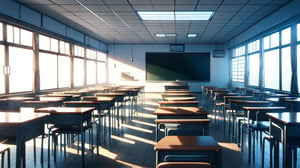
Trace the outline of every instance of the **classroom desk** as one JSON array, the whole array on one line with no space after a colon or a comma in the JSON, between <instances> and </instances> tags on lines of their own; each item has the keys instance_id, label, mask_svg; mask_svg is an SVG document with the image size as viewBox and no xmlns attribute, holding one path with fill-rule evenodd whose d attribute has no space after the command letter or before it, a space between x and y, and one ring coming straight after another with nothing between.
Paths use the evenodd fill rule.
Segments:
<instances>
[{"instance_id":1,"label":"classroom desk","mask_svg":"<svg viewBox=\"0 0 300 168\"><path fill-rule=\"evenodd\" d=\"M158 103L160 107L198 107L199 105L199 101L159 101Z\"/></svg>"},{"instance_id":2,"label":"classroom desk","mask_svg":"<svg viewBox=\"0 0 300 168\"><path fill-rule=\"evenodd\" d=\"M84 155L85 146L84 142L85 142L83 134L84 134L84 124L92 122L91 121L92 117L92 113L95 108L91 107L48 107L44 108L36 109L36 112L46 113L50 113L50 117L49 118L48 123L51 124L62 126L73 126L75 125L80 127L81 133L81 145L82 163L82 167L84 167L85 163L85 153ZM48 161L49 163L50 156L50 152L48 149ZM48 147L49 149L49 144Z\"/></svg>"},{"instance_id":3,"label":"classroom desk","mask_svg":"<svg viewBox=\"0 0 300 168\"><path fill-rule=\"evenodd\" d=\"M160 119L207 119L208 114L209 114L204 108L198 107L159 107L154 113L157 117L155 118ZM160 139L159 138L159 123L156 123L156 140Z\"/></svg>"},{"instance_id":4,"label":"classroom desk","mask_svg":"<svg viewBox=\"0 0 300 168\"><path fill-rule=\"evenodd\" d=\"M44 124L50 114L46 114L48 113L43 114L28 112L2 112L1 110L0 115L0 136L2 137L6 137L15 138L16 140L16 166L17 168L22 167L26 167L26 164L22 166L22 163L25 163L26 159L25 146L25 142L31 139L43 134L44 132Z\"/></svg>"},{"instance_id":5,"label":"classroom desk","mask_svg":"<svg viewBox=\"0 0 300 168\"><path fill-rule=\"evenodd\" d=\"M167 155L208 155L210 158L214 163L218 168L222 168L222 147L218 145L218 144L215 139L211 136L167 136L163 138L154 146L154 150L156 151L156 167L159 163L164 162L164 157Z\"/></svg>"},{"instance_id":6,"label":"classroom desk","mask_svg":"<svg viewBox=\"0 0 300 168\"><path fill-rule=\"evenodd\" d=\"M250 163L252 155L250 154L253 153L253 157L254 160L255 158L255 146L253 146L253 152L252 151L252 141L251 137L250 124L258 124L259 122L268 121L269 119L269 117L265 114L268 112L281 112L287 109L284 107L276 107L272 106L268 107L254 107L244 106L243 108L245 113L244 115L246 123L247 123L248 141L248 162ZM242 129L239 134L239 140L241 135L241 149L243 149L243 136ZM258 130L259 130L259 126L254 127ZM261 127L261 130L263 130L263 127Z\"/></svg>"},{"instance_id":7,"label":"classroom desk","mask_svg":"<svg viewBox=\"0 0 300 168\"><path fill-rule=\"evenodd\" d=\"M194 97L194 94L192 93L179 93L181 92L177 93L176 92L174 93L170 93L166 92L168 93L164 92L162 94L162 98L173 97Z\"/></svg>"},{"instance_id":8,"label":"classroom desk","mask_svg":"<svg viewBox=\"0 0 300 168\"><path fill-rule=\"evenodd\" d=\"M283 168L288 168L292 167L292 155L291 146L289 145L289 141L295 141L295 138L299 140L300 136L299 132L300 130L300 112L283 112L281 113L267 113L267 116L269 116L270 126L270 133L274 138L277 142L282 142L282 153L283 151L282 158L282 163ZM273 155L277 157L274 160L274 167L276 168L280 167L279 164L278 151L279 153L279 147L277 144L274 151L274 152L278 153Z\"/></svg>"},{"instance_id":9,"label":"classroom desk","mask_svg":"<svg viewBox=\"0 0 300 168\"><path fill-rule=\"evenodd\" d=\"M38 97L61 97L65 98L65 101L69 101L78 100L80 99L80 95L76 94L72 94L56 93L50 93L52 94L38 95Z\"/></svg>"},{"instance_id":10,"label":"classroom desk","mask_svg":"<svg viewBox=\"0 0 300 168\"><path fill-rule=\"evenodd\" d=\"M117 97L106 97L90 96L83 96L81 99L85 101L94 101L100 104L101 111L107 110L108 115L109 119L109 141L110 139L110 135L112 134L111 131L112 127L111 125L113 124L110 124L115 122L112 119L111 114L111 110L114 106L116 98Z\"/></svg>"},{"instance_id":11,"label":"classroom desk","mask_svg":"<svg viewBox=\"0 0 300 168\"><path fill-rule=\"evenodd\" d=\"M208 113L209 114L204 108L200 107L159 107L154 113L157 117L157 119L169 119L174 118L172 119L185 118L189 119L196 118L207 118Z\"/></svg>"},{"instance_id":12,"label":"classroom desk","mask_svg":"<svg viewBox=\"0 0 300 168\"><path fill-rule=\"evenodd\" d=\"M156 143L159 139L158 135L159 129L161 124L179 124L181 128L179 129L184 129L185 127L185 135L189 135L189 133L188 132L194 131L193 134L193 135L197 134L198 135L201 131L201 135L209 135L209 127L210 119L205 119L205 118L203 119L157 119L155 120L156 126L156 138L155 136ZM175 130L178 130L178 128L175 128ZM187 127L188 129L186 129ZM190 131L188 131L189 129Z\"/></svg>"},{"instance_id":13,"label":"classroom desk","mask_svg":"<svg viewBox=\"0 0 300 168\"><path fill-rule=\"evenodd\" d=\"M7 105L5 111L19 111L23 101L35 100L35 97L19 96L13 96L15 97L11 97L7 98L7 102L6 103Z\"/></svg>"},{"instance_id":14,"label":"classroom desk","mask_svg":"<svg viewBox=\"0 0 300 168\"><path fill-rule=\"evenodd\" d=\"M298 97L291 98L293 97L285 99L286 105L287 108L291 110L291 112L293 112L300 111L300 98Z\"/></svg>"},{"instance_id":15,"label":"classroom desk","mask_svg":"<svg viewBox=\"0 0 300 168\"><path fill-rule=\"evenodd\" d=\"M124 122L124 118L123 113L125 113L125 108L123 108L124 106L124 98L126 94L127 93L119 92L104 92L102 93L95 93L94 95L98 97L111 97L115 98L115 106L117 109L117 120L119 121L120 117L121 119L122 124ZM120 107L121 109L121 118L120 115ZM118 126L119 128L119 122L117 122Z\"/></svg>"}]
</instances>

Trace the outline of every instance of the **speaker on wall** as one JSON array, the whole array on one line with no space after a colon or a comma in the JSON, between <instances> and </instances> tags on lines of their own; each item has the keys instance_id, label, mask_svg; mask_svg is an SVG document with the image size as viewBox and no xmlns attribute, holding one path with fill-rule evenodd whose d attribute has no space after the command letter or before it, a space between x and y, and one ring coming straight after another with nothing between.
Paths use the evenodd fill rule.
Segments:
<instances>
[{"instance_id":1,"label":"speaker on wall","mask_svg":"<svg viewBox=\"0 0 300 168\"><path fill-rule=\"evenodd\" d=\"M170 52L184 52L184 44L170 44Z\"/></svg>"}]
</instances>

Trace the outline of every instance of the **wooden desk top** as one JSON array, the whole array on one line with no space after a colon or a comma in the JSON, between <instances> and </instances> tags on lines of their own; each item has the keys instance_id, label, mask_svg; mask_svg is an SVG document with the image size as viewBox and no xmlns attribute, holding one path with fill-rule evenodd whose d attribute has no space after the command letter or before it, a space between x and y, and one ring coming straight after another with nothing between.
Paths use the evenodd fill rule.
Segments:
<instances>
[{"instance_id":1,"label":"wooden desk top","mask_svg":"<svg viewBox=\"0 0 300 168\"><path fill-rule=\"evenodd\" d=\"M7 100L16 101L22 101L29 100L33 100L36 98L32 97L27 97L18 96L14 97L8 97Z\"/></svg>"},{"instance_id":2,"label":"wooden desk top","mask_svg":"<svg viewBox=\"0 0 300 168\"><path fill-rule=\"evenodd\" d=\"M273 106L269 107L250 107L244 106L243 109L246 110L253 110L257 111L262 110L273 110L286 109L285 107L271 107Z\"/></svg>"},{"instance_id":3,"label":"wooden desk top","mask_svg":"<svg viewBox=\"0 0 300 168\"><path fill-rule=\"evenodd\" d=\"M92 107L45 107L47 108L42 108L36 109L36 112L44 112L54 114L82 114L86 113L91 112L96 108Z\"/></svg>"},{"instance_id":4,"label":"wooden desk top","mask_svg":"<svg viewBox=\"0 0 300 168\"><path fill-rule=\"evenodd\" d=\"M191 92L163 92L162 95L191 95L192 97L193 93Z\"/></svg>"},{"instance_id":5,"label":"wooden desk top","mask_svg":"<svg viewBox=\"0 0 300 168\"><path fill-rule=\"evenodd\" d=\"M248 100L244 100L230 99L229 102L240 103L256 104L267 104L271 102L268 101L258 101Z\"/></svg>"},{"instance_id":6,"label":"wooden desk top","mask_svg":"<svg viewBox=\"0 0 300 168\"><path fill-rule=\"evenodd\" d=\"M101 96L86 96L82 97L82 100L94 101L101 102L110 102L115 100L116 98L115 97Z\"/></svg>"},{"instance_id":7,"label":"wooden desk top","mask_svg":"<svg viewBox=\"0 0 300 168\"><path fill-rule=\"evenodd\" d=\"M300 112L284 112L280 113L267 113L267 117L268 116L271 118L283 123L283 124L288 125L288 124L291 125L300 125Z\"/></svg>"},{"instance_id":8,"label":"wooden desk top","mask_svg":"<svg viewBox=\"0 0 300 168\"><path fill-rule=\"evenodd\" d=\"M0 114L0 124L19 124L32 121L37 119L41 119L46 117L50 115L47 113L43 113L25 112L9 112L1 111Z\"/></svg>"},{"instance_id":9,"label":"wooden desk top","mask_svg":"<svg viewBox=\"0 0 300 168\"><path fill-rule=\"evenodd\" d=\"M296 98L287 99L284 101L292 103L295 102L300 102L300 98L298 96L297 98L295 97Z\"/></svg>"},{"instance_id":10,"label":"wooden desk top","mask_svg":"<svg viewBox=\"0 0 300 168\"><path fill-rule=\"evenodd\" d=\"M158 123L208 123L212 120L208 119L156 119L155 122Z\"/></svg>"},{"instance_id":11,"label":"wooden desk top","mask_svg":"<svg viewBox=\"0 0 300 168\"><path fill-rule=\"evenodd\" d=\"M199 101L159 101L158 104L199 104Z\"/></svg>"},{"instance_id":12,"label":"wooden desk top","mask_svg":"<svg viewBox=\"0 0 300 168\"><path fill-rule=\"evenodd\" d=\"M164 97L163 100L166 101L195 101L198 99L195 97Z\"/></svg>"},{"instance_id":13,"label":"wooden desk top","mask_svg":"<svg viewBox=\"0 0 300 168\"><path fill-rule=\"evenodd\" d=\"M95 96L124 96L125 94L126 93L118 92L108 92L106 93L95 93Z\"/></svg>"},{"instance_id":14,"label":"wooden desk top","mask_svg":"<svg viewBox=\"0 0 300 168\"><path fill-rule=\"evenodd\" d=\"M222 148L223 147L219 146L215 139L211 136L166 136L163 138L154 146L154 150L221 150Z\"/></svg>"},{"instance_id":15,"label":"wooden desk top","mask_svg":"<svg viewBox=\"0 0 300 168\"><path fill-rule=\"evenodd\" d=\"M153 113L156 115L207 115L209 114L204 108L198 107L160 107Z\"/></svg>"},{"instance_id":16,"label":"wooden desk top","mask_svg":"<svg viewBox=\"0 0 300 168\"><path fill-rule=\"evenodd\" d=\"M65 99L65 97L55 97L49 96L51 97L44 96L46 97L39 97L39 100L42 101L56 102L60 101L64 101Z\"/></svg>"},{"instance_id":17,"label":"wooden desk top","mask_svg":"<svg viewBox=\"0 0 300 168\"><path fill-rule=\"evenodd\" d=\"M167 90L169 91L165 91L162 93L193 93L189 90Z\"/></svg>"}]
</instances>

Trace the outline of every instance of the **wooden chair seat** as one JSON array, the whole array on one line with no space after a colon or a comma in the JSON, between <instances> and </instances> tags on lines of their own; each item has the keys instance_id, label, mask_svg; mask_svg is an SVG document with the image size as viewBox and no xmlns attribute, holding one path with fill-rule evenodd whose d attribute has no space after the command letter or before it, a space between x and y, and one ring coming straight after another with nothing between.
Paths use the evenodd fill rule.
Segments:
<instances>
[{"instance_id":1,"label":"wooden chair seat","mask_svg":"<svg viewBox=\"0 0 300 168\"><path fill-rule=\"evenodd\" d=\"M158 168L212 168L212 165L210 163L204 162L164 162L160 163L157 167Z\"/></svg>"}]
</instances>

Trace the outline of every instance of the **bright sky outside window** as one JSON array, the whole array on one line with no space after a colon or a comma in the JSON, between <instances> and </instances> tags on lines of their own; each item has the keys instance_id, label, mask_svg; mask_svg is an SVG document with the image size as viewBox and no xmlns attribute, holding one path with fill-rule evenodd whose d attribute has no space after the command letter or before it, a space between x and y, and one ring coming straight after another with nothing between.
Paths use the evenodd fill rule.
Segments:
<instances>
[{"instance_id":1,"label":"bright sky outside window","mask_svg":"<svg viewBox=\"0 0 300 168\"><path fill-rule=\"evenodd\" d=\"M138 15L140 16L142 20L179 20L209 20L212 16L215 13L212 11L173 11L137 11Z\"/></svg>"}]
</instances>

